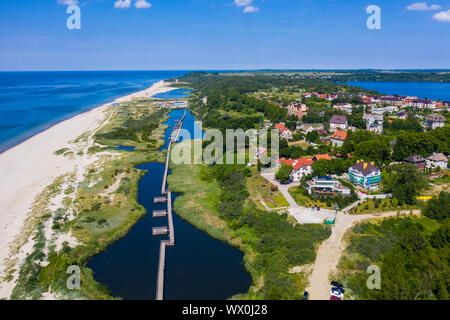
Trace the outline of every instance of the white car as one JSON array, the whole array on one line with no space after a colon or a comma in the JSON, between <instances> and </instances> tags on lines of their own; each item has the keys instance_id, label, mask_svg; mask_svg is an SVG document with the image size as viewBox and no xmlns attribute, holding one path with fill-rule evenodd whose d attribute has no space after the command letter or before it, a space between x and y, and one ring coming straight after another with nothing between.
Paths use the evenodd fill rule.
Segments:
<instances>
[{"instance_id":1,"label":"white car","mask_svg":"<svg viewBox=\"0 0 450 320\"><path fill-rule=\"evenodd\" d=\"M334 296L340 298L342 301L344 297L344 295L341 291L336 288L332 288L331 292L330 293L331 296Z\"/></svg>"}]
</instances>

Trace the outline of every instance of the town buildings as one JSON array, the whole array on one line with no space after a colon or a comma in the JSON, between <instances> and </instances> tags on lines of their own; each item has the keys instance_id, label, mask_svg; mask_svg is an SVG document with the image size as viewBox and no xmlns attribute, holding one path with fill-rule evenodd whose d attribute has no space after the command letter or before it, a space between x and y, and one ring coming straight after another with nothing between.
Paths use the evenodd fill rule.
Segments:
<instances>
[{"instance_id":1,"label":"town buildings","mask_svg":"<svg viewBox=\"0 0 450 320\"><path fill-rule=\"evenodd\" d=\"M418 169L424 169L426 166L426 159L420 156L416 155L411 155L413 156L408 157L403 160L404 162L409 163L413 165Z\"/></svg>"},{"instance_id":2,"label":"town buildings","mask_svg":"<svg viewBox=\"0 0 450 320\"><path fill-rule=\"evenodd\" d=\"M358 161L356 164L349 168L348 173L351 183L356 186L363 188L367 190L374 190L378 189L381 182L381 173L380 169L373 164L365 161Z\"/></svg>"},{"instance_id":3,"label":"town buildings","mask_svg":"<svg viewBox=\"0 0 450 320\"><path fill-rule=\"evenodd\" d=\"M374 133L381 134L382 134L383 130L383 119L384 119L383 115L375 114L364 114L362 119L366 121L366 130L367 130Z\"/></svg>"},{"instance_id":4,"label":"town buildings","mask_svg":"<svg viewBox=\"0 0 450 320\"><path fill-rule=\"evenodd\" d=\"M337 115L333 115L331 119L330 120L330 131L333 132L334 132L339 129L342 130L346 130L348 127L348 122L346 117L345 116Z\"/></svg>"},{"instance_id":5,"label":"town buildings","mask_svg":"<svg viewBox=\"0 0 450 320\"><path fill-rule=\"evenodd\" d=\"M276 124L275 124L274 128L279 130L280 134L280 137L286 140L292 140L293 138L292 132L287 128L285 127L284 123L278 123Z\"/></svg>"},{"instance_id":6,"label":"town buildings","mask_svg":"<svg viewBox=\"0 0 450 320\"><path fill-rule=\"evenodd\" d=\"M347 137L347 133L346 131L336 130L331 137L331 141L334 146L336 146L341 147L344 143Z\"/></svg>"},{"instance_id":7,"label":"town buildings","mask_svg":"<svg viewBox=\"0 0 450 320\"><path fill-rule=\"evenodd\" d=\"M351 104L347 103L339 103L337 104L336 104L332 107L336 110L340 110L345 112L351 115L353 106Z\"/></svg>"},{"instance_id":8,"label":"town buildings","mask_svg":"<svg viewBox=\"0 0 450 320\"><path fill-rule=\"evenodd\" d=\"M428 116L427 115L426 122L427 127L432 128L430 129L435 129L439 127L443 127L445 123L446 119L445 117L439 114L432 114Z\"/></svg>"},{"instance_id":9,"label":"town buildings","mask_svg":"<svg viewBox=\"0 0 450 320\"><path fill-rule=\"evenodd\" d=\"M288 115L296 116L300 121L307 112L308 111L308 107L304 104L296 103L292 103L288 105Z\"/></svg>"},{"instance_id":10,"label":"town buildings","mask_svg":"<svg viewBox=\"0 0 450 320\"><path fill-rule=\"evenodd\" d=\"M426 159L426 167L430 169L441 168L439 169L443 170L447 169L448 164L448 160L446 156L444 154L440 153L436 154L435 152L433 155L427 158Z\"/></svg>"},{"instance_id":11,"label":"town buildings","mask_svg":"<svg viewBox=\"0 0 450 320\"><path fill-rule=\"evenodd\" d=\"M351 190L343 185L338 181L328 176L319 176L312 179L306 182L306 189L308 190L309 194L330 195L342 194L344 196L351 196Z\"/></svg>"},{"instance_id":12,"label":"town buildings","mask_svg":"<svg viewBox=\"0 0 450 320\"><path fill-rule=\"evenodd\" d=\"M296 182L300 181L302 177L308 175L312 173L312 164L314 163L313 159L309 158L289 159L282 158L277 162L281 163L279 164L284 163L288 165L293 167L292 174L291 172L290 179L295 182Z\"/></svg>"}]
</instances>

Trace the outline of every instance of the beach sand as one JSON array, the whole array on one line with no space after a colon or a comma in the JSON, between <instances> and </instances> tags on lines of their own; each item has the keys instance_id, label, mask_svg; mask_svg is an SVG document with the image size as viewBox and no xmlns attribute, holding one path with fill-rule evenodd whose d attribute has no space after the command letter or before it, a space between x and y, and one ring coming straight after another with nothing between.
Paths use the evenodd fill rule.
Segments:
<instances>
[{"instance_id":1,"label":"beach sand","mask_svg":"<svg viewBox=\"0 0 450 320\"><path fill-rule=\"evenodd\" d=\"M55 151L66 147L73 147L75 139L84 133L89 133L88 138L82 147L85 151L93 144L93 136L99 129L109 121L114 109L113 103L121 103L140 98L149 98L156 94L174 90L166 82L160 81L148 89L120 98L115 101L89 111L62 122L34 136L20 144L0 154L0 283L0 299L9 298L14 287L14 281L7 282L1 280L4 275L7 259L11 259L12 249L12 243L23 231L25 221L37 196L59 176L70 173L76 168L81 169L86 168L98 159L95 155L90 155L86 153L81 157L68 157L60 155L55 155ZM18 262L24 257L20 256ZM25 250L21 250L23 255Z\"/></svg>"}]
</instances>

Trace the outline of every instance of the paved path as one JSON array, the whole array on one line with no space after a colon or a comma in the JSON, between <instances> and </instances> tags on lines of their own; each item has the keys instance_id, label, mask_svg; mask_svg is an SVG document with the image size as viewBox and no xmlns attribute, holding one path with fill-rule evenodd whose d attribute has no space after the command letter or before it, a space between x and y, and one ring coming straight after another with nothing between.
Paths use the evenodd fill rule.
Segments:
<instances>
[{"instance_id":1,"label":"paved path","mask_svg":"<svg viewBox=\"0 0 450 320\"><path fill-rule=\"evenodd\" d=\"M382 218L396 216L398 212L386 212L384 213L376 214L354 215L339 213L336 221L336 225L332 227L332 235L322 243L318 250L316 259L312 269L313 270L309 280L310 285L306 290L309 292L311 300L329 300L331 288L329 278L330 273L335 271L343 251L345 250L345 245L341 242L346 231L354 225L368 219L375 218ZM420 210L416 210L412 214L420 214ZM409 214L409 211L403 212L403 214Z\"/></svg>"}]
</instances>

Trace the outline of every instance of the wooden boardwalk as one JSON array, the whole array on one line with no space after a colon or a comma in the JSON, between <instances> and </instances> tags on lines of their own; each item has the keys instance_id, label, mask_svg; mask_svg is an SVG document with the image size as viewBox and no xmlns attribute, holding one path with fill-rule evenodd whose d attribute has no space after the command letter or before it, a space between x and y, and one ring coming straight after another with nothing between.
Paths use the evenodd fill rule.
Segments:
<instances>
[{"instance_id":1,"label":"wooden boardwalk","mask_svg":"<svg viewBox=\"0 0 450 320\"><path fill-rule=\"evenodd\" d=\"M161 191L161 195L167 195L166 199L167 203L168 230L169 238L168 240L162 240L160 244L160 251L158 268L157 281L156 296L156 300L164 300L164 280L165 266L166 246L175 246L174 227L173 223L172 204L172 195L171 191L167 189L167 178L169 166L171 148L172 142L176 143L178 141L181 131L184 119L185 119L188 109L185 109L183 117L179 120L177 120L178 124L175 125L172 133L171 134L167 152L166 162Z\"/></svg>"}]
</instances>

